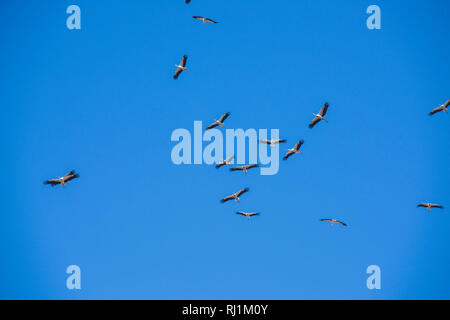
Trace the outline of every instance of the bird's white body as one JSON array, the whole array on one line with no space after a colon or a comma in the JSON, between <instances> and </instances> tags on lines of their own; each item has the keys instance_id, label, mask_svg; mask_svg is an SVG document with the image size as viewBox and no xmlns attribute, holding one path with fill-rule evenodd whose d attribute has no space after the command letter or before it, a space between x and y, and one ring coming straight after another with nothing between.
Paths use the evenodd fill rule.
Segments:
<instances>
[{"instance_id":1,"label":"bird's white body","mask_svg":"<svg viewBox=\"0 0 450 320\"><path fill-rule=\"evenodd\" d=\"M188 71L188 69L187 68L180 65L175 64L175 65L177 68L182 70L183 71Z\"/></svg>"},{"instance_id":2,"label":"bird's white body","mask_svg":"<svg viewBox=\"0 0 450 320\"><path fill-rule=\"evenodd\" d=\"M318 118L322 121L326 121L327 122L326 118L322 116L319 114L317 114L313 113L314 116Z\"/></svg>"}]
</instances>

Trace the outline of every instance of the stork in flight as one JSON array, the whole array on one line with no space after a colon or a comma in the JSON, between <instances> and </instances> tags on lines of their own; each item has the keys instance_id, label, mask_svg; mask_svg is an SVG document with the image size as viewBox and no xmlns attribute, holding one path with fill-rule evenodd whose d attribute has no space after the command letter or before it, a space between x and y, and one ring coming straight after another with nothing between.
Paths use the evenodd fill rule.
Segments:
<instances>
[{"instance_id":1,"label":"stork in flight","mask_svg":"<svg viewBox=\"0 0 450 320\"><path fill-rule=\"evenodd\" d=\"M206 129L207 130L214 128L218 126L223 127L224 125L224 121L230 116L230 112L227 112L227 113L221 116L219 120L215 120L215 122L208 126Z\"/></svg>"},{"instance_id":2,"label":"stork in flight","mask_svg":"<svg viewBox=\"0 0 450 320\"><path fill-rule=\"evenodd\" d=\"M199 20L203 21L203 25L204 24L207 22L208 22L216 24L219 23L211 19L205 17L199 16L193 16L193 18Z\"/></svg>"},{"instance_id":3,"label":"stork in flight","mask_svg":"<svg viewBox=\"0 0 450 320\"><path fill-rule=\"evenodd\" d=\"M273 147L277 144L282 143L284 143L288 140L282 139L278 139L276 140L260 140L260 143L267 144L271 147Z\"/></svg>"},{"instance_id":4,"label":"stork in flight","mask_svg":"<svg viewBox=\"0 0 450 320\"><path fill-rule=\"evenodd\" d=\"M59 175L56 179L52 179L44 181L44 184L50 184L52 187L56 185L60 184L63 186L65 186L68 182L72 180L72 179L79 178L79 175L73 170L62 177L59 177Z\"/></svg>"},{"instance_id":5,"label":"stork in flight","mask_svg":"<svg viewBox=\"0 0 450 320\"><path fill-rule=\"evenodd\" d=\"M313 114L315 117L309 125L309 128L312 129L318 122L323 121L328 122L325 117L329 104L326 102L323 106L318 114Z\"/></svg>"},{"instance_id":6,"label":"stork in flight","mask_svg":"<svg viewBox=\"0 0 450 320\"><path fill-rule=\"evenodd\" d=\"M320 221L326 222L330 222L332 226L335 224L339 224L343 226L347 226L348 225L343 222L335 219L331 219L325 218L327 219L321 219Z\"/></svg>"},{"instance_id":7,"label":"stork in flight","mask_svg":"<svg viewBox=\"0 0 450 320\"><path fill-rule=\"evenodd\" d=\"M222 199L221 200L222 203L224 203L226 202L234 199L237 203L238 202L240 198L239 197L243 194L249 191L249 188L244 188L233 194Z\"/></svg>"},{"instance_id":8,"label":"stork in flight","mask_svg":"<svg viewBox=\"0 0 450 320\"><path fill-rule=\"evenodd\" d=\"M434 114L442 111L446 112L448 111L447 108L448 108L450 104L450 100L446 101L445 103L434 109L429 113L430 116L434 115Z\"/></svg>"},{"instance_id":9,"label":"stork in flight","mask_svg":"<svg viewBox=\"0 0 450 320\"><path fill-rule=\"evenodd\" d=\"M180 65L175 64L175 65L177 68L177 69L174 74L173 78L176 79L178 78L180 74L184 71L188 71L188 69L186 67L187 57L188 59L187 55L184 55L181 60Z\"/></svg>"},{"instance_id":10,"label":"stork in flight","mask_svg":"<svg viewBox=\"0 0 450 320\"><path fill-rule=\"evenodd\" d=\"M300 140L300 141L296 143L296 144L292 149L288 149L288 151L283 158L283 160L287 160L291 155L296 154L300 154L301 152L299 150L302 145L303 143L304 145L304 140Z\"/></svg>"},{"instance_id":11,"label":"stork in flight","mask_svg":"<svg viewBox=\"0 0 450 320\"><path fill-rule=\"evenodd\" d=\"M237 214L240 215L247 217L247 219L250 219L250 217L255 216L257 216L261 214L256 212L248 213L246 212L238 211Z\"/></svg>"},{"instance_id":12,"label":"stork in flight","mask_svg":"<svg viewBox=\"0 0 450 320\"><path fill-rule=\"evenodd\" d=\"M217 169L225 165L230 165L232 160L234 159L234 155L233 155L229 157L216 165L216 167Z\"/></svg>"},{"instance_id":13,"label":"stork in flight","mask_svg":"<svg viewBox=\"0 0 450 320\"><path fill-rule=\"evenodd\" d=\"M249 164L251 165L238 166L231 168L230 167L230 171L238 171L240 170L244 172L245 173L247 173L248 170L254 168L258 167L258 164Z\"/></svg>"},{"instance_id":14,"label":"stork in flight","mask_svg":"<svg viewBox=\"0 0 450 320\"><path fill-rule=\"evenodd\" d=\"M418 207L424 207L428 209L429 211L433 208L438 208L443 209L444 207L440 205L436 204L434 204L427 202L429 203L422 203L418 204L417 208Z\"/></svg>"}]
</instances>

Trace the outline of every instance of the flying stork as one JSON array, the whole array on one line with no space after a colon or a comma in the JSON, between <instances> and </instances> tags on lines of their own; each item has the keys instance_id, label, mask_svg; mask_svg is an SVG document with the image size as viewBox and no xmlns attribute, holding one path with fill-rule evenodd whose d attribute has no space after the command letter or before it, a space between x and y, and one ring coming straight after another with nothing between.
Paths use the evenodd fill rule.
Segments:
<instances>
[{"instance_id":1,"label":"flying stork","mask_svg":"<svg viewBox=\"0 0 450 320\"><path fill-rule=\"evenodd\" d=\"M233 155L229 157L216 165L217 170L218 169L223 166L226 165L230 165L232 160L234 159L234 155Z\"/></svg>"},{"instance_id":2,"label":"flying stork","mask_svg":"<svg viewBox=\"0 0 450 320\"><path fill-rule=\"evenodd\" d=\"M329 104L326 102L323 106L318 114L313 114L315 117L309 125L309 128L312 129L318 122L323 121L328 122L325 118Z\"/></svg>"},{"instance_id":3,"label":"flying stork","mask_svg":"<svg viewBox=\"0 0 450 320\"><path fill-rule=\"evenodd\" d=\"M79 178L79 175L73 170L62 177L59 177L59 175L56 179L52 179L44 181L44 184L50 184L52 187L59 184L63 186L64 186L70 181L73 179Z\"/></svg>"},{"instance_id":4,"label":"flying stork","mask_svg":"<svg viewBox=\"0 0 450 320\"><path fill-rule=\"evenodd\" d=\"M434 115L434 114L442 111L446 112L448 111L447 108L448 108L450 104L450 100L446 101L445 103L434 109L429 113L430 116Z\"/></svg>"},{"instance_id":5,"label":"flying stork","mask_svg":"<svg viewBox=\"0 0 450 320\"><path fill-rule=\"evenodd\" d=\"M257 216L261 214L256 212L248 213L246 212L238 211L237 214L240 215L247 217L247 219L250 219L250 217L255 216Z\"/></svg>"},{"instance_id":6,"label":"flying stork","mask_svg":"<svg viewBox=\"0 0 450 320\"><path fill-rule=\"evenodd\" d=\"M244 188L246 189L242 189L235 193L222 199L221 200L222 203L224 203L230 200L234 200L233 199L237 202L239 201L239 197L243 194L249 191L249 188Z\"/></svg>"},{"instance_id":7,"label":"flying stork","mask_svg":"<svg viewBox=\"0 0 450 320\"><path fill-rule=\"evenodd\" d=\"M444 207L440 205L436 204L433 204L429 202L425 203L422 203L418 204L417 208L418 207L424 207L428 209L429 211L433 208L438 208L443 209Z\"/></svg>"},{"instance_id":8,"label":"flying stork","mask_svg":"<svg viewBox=\"0 0 450 320\"><path fill-rule=\"evenodd\" d=\"M176 79L178 78L180 74L184 71L188 71L188 69L186 67L187 57L188 59L187 55L184 55L181 60L180 65L175 64L175 65L177 68L177 69L174 74L173 78Z\"/></svg>"},{"instance_id":9,"label":"flying stork","mask_svg":"<svg viewBox=\"0 0 450 320\"><path fill-rule=\"evenodd\" d=\"M302 145L303 143L304 145L304 140L300 140L300 141L296 143L294 147L292 149L288 149L288 151L283 158L283 160L287 160L291 155L296 154L300 154L301 152L299 150Z\"/></svg>"},{"instance_id":10,"label":"flying stork","mask_svg":"<svg viewBox=\"0 0 450 320\"><path fill-rule=\"evenodd\" d=\"M348 225L344 223L344 222L336 220L337 219L331 219L325 218L327 219L321 219L320 221L326 222L330 222L332 226L336 223L337 224L339 224L343 226L347 226Z\"/></svg>"},{"instance_id":11,"label":"flying stork","mask_svg":"<svg viewBox=\"0 0 450 320\"><path fill-rule=\"evenodd\" d=\"M207 130L214 128L218 126L223 127L224 125L224 121L230 116L230 112L227 112L227 113L221 116L219 120L215 120L215 122L208 126L206 129Z\"/></svg>"},{"instance_id":12,"label":"flying stork","mask_svg":"<svg viewBox=\"0 0 450 320\"><path fill-rule=\"evenodd\" d=\"M249 164L251 165L238 166L231 168L230 167L230 171L237 171L241 170L245 173L247 173L248 170L254 168L258 167L258 164Z\"/></svg>"},{"instance_id":13,"label":"flying stork","mask_svg":"<svg viewBox=\"0 0 450 320\"><path fill-rule=\"evenodd\" d=\"M273 147L277 144L282 143L284 143L288 140L282 139L278 139L276 140L260 140L260 143L267 144L271 147Z\"/></svg>"},{"instance_id":14,"label":"flying stork","mask_svg":"<svg viewBox=\"0 0 450 320\"><path fill-rule=\"evenodd\" d=\"M207 22L208 22L216 24L219 23L211 19L205 17L199 16L193 16L193 18L199 20L203 21L203 25L204 24Z\"/></svg>"}]
</instances>

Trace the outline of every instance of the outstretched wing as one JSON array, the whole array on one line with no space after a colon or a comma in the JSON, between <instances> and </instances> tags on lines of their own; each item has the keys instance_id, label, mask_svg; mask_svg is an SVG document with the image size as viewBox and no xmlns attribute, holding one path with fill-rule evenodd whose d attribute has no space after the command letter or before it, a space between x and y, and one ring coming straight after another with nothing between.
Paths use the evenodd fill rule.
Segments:
<instances>
[{"instance_id":1,"label":"outstretched wing","mask_svg":"<svg viewBox=\"0 0 450 320\"><path fill-rule=\"evenodd\" d=\"M315 117L309 125L309 128L311 129L321 120L317 117Z\"/></svg>"},{"instance_id":2,"label":"outstretched wing","mask_svg":"<svg viewBox=\"0 0 450 320\"><path fill-rule=\"evenodd\" d=\"M239 214L238 215L248 216L247 215L247 214L243 212L239 211L235 213Z\"/></svg>"},{"instance_id":3,"label":"outstretched wing","mask_svg":"<svg viewBox=\"0 0 450 320\"><path fill-rule=\"evenodd\" d=\"M74 179L79 178L79 174L73 173L72 175L68 176L67 175L64 177L64 181L67 182L68 182Z\"/></svg>"},{"instance_id":4,"label":"outstretched wing","mask_svg":"<svg viewBox=\"0 0 450 320\"><path fill-rule=\"evenodd\" d=\"M257 165L259 164L251 164L246 166L245 165L246 169L251 169L259 166Z\"/></svg>"},{"instance_id":5,"label":"outstretched wing","mask_svg":"<svg viewBox=\"0 0 450 320\"><path fill-rule=\"evenodd\" d=\"M447 100L443 105L444 108L448 107L449 105L450 107L450 100Z\"/></svg>"},{"instance_id":6,"label":"outstretched wing","mask_svg":"<svg viewBox=\"0 0 450 320\"><path fill-rule=\"evenodd\" d=\"M238 166L230 168L230 171L236 171L243 170L243 167L241 166Z\"/></svg>"},{"instance_id":7,"label":"outstretched wing","mask_svg":"<svg viewBox=\"0 0 450 320\"><path fill-rule=\"evenodd\" d=\"M52 186L54 186L60 184L61 181L58 179L52 179L44 181L44 184L47 184L45 185L50 184Z\"/></svg>"},{"instance_id":8,"label":"outstretched wing","mask_svg":"<svg viewBox=\"0 0 450 320\"><path fill-rule=\"evenodd\" d=\"M230 112L227 112L227 113L221 116L219 120L219 122L223 122L230 116Z\"/></svg>"},{"instance_id":9,"label":"outstretched wing","mask_svg":"<svg viewBox=\"0 0 450 320\"><path fill-rule=\"evenodd\" d=\"M260 143L269 144L271 144L271 141L269 140L260 140Z\"/></svg>"},{"instance_id":10,"label":"outstretched wing","mask_svg":"<svg viewBox=\"0 0 450 320\"><path fill-rule=\"evenodd\" d=\"M427 204L423 203L421 203L416 206L418 207L428 207Z\"/></svg>"},{"instance_id":11,"label":"outstretched wing","mask_svg":"<svg viewBox=\"0 0 450 320\"><path fill-rule=\"evenodd\" d=\"M204 18L201 16L193 16L193 18L198 20L202 20Z\"/></svg>"},{"instance_id":12,"label":"outstretched wing","mask_svg":"<svg viewBox=\"0 0 450 320\"><path fill-rule=\"evenodd\" d=\"M173 78L176 79L177 79L182 72L183 70L181 68L177 68L177 69L174 74Z\"/></svg>"},{"instance_id":13,"label":"outstretched wing","mask_svg":"<svg viewBox=\"0 0 450 320\"><path fill-rule=\"evenodd\" d=\"M187 55L184 55L182 58L180 65L183 67L187 66L186 65L187 59L188 58Z\"/></svg>"},{"instance_id":14,"label":"outstretched wing","mask_svg":"<svg viewBox=\"0 0 450 320\"><path fill-rule=\"evenodd\" d=\"M222 199L221 200L222 203L224 203L230 200L234 199L234 197L232 196L228 196Z\"/></svg>"},{"instance_id":15,"label":"outstretched wing","mask_svg":"<svg viewBox=\"0 0 450 320\"><path fill-rule=\"evenodd\" d=\"M294 149L298 151L303 144L304 144L304 140L300 140L299 143L298 141L294 147Z\"/></svg>"},{"instance_id":16,"label":"outstretched wing","mask_svg":"<svg viewBox=\"0 0 450 320\"><path fill-rule=\"evenodd\" d=\"M326 115L329 105L327 102L326 102L321 109L319 113L319 115L323 116L322 117Z\"/></svg>"},{"instance_id":17,"label":"outstretched wing","mask_svg":"<svg viewBox=\"0 0 450 320\"><path fill-rule=\"evenodd\" d=\"M444 207L440 205L436 204L432 204L431 207L434 208L439 208L443 209Z\"/></svg>"},{"instance_id":18,"label":"outstretched wing","mask_svg":"<svg viewBox=\"0 0 450 320\"><path fill-rule=\"evenodd\" d=\"M296 152L290 151L288 151L283 158L283 160L287 160L290 156L294 154Z\"/></svg>"},{"instance_id":19,"label":"outstretched wing","mask_svg":"<svg viewBox=\"0 0 450 320\"><path fill-rule=\"evenodd\" d=\"M211 19L207 18L206 17L206 21L209 22L216 24L219 23Z\"/></svg>"},{"instance_id":20,"label":"outstretched wing","mask_svg":"<svg viewBox=\"0 0 450 320\"><path fill-rule=\"evenodd\" d=\"M332 222L332 219L327 218L325 219L320 219L320 221L327 222Z\"/></svg>"},{"instance_id":21,"label":"outstretched wing","mask_svg":"<svg viewBox=\"0 0 450 320\"><path fill-rule=\"evenodd\" d=\"M231 156L226 159L226 162L230 162L234 159L234 155Z\"/></svg>"},{"instance_id":22,"label":"outstretched wing","mask_svg":"<svg viewBox=\"0 0 450 320\"><path fill-rule=\"evenodd\" d=\"M216 168L217 169L225 165L225 162L220 162L222 163L219 163L215 166Z\"/></svg>"},{"instance_id":23,"label":"outstretched wing","mask_svg":"<svg viewBox=\"0 0 450 320\"><path fill-rule=\"evenodd\" d=\"M206 130L207 130L217 127L219 124L215 122L213 123L206 128Z\"/></svg>"},{"instance_id":24,"label":"outstretched wing","mask_svg":"<svg viewBox=\"0 0 450 320\"><path fill-rule=\"evenodd\" d=\"M430 117L431 116L443 110L443 109L442 107L438 107L434 109L430 112L429 113Z\"/></svg>"},{"instance_id":25,"label":"outstretched wing","mask_svg":"<svg viewBox=\"0 0 450 320\"><path fill-rule=\"evenodd\" d=\"M253 213L249 213L248 216L252 217L250 216L257 216L261 214L259 213L255 213L257 212Z\"/></svg>"},{"instance_id":26,"label":"outstretched wing","mask_svg":"<svg viewBox=\"0 0 450 320\"><path fill-rule=\"evenodd\" d=\"M237 197L238 197L245 193L249 191L249 188L245 188L241 190L236 193Z\"/></svg>"},{"instance_id":27,"label":"outstretched wing","mask_svg":"<svg viewBox=\"0 0 450 320\"><path fill-rule=\"evenodd\" d=\"M335 221L335 223L337 223L343 226L347 226L347 224L341 221Z\"/></svg>"}]
</instances>

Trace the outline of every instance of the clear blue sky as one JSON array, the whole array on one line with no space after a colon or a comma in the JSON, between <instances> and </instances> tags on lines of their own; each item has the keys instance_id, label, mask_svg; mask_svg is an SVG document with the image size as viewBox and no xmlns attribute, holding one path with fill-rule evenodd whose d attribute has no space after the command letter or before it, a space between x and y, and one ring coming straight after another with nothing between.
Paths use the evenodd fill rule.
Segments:
<instances>
[{"instance_id":1,"label":"clear blue sky","mask_svg":"<svg viewBox=\"0 0 450 320\"><path fill-rule=\"evenodd\" d=\"M0 96L1 177L0 254L0 298L69 299L119 298L158 299L449 299L450 242L449 139L450 114L426 115L429 111L450 98L450 86L448 1L327 1L297 0L221 1L193 0L190 5L178 1L76 1L3 1L0 12L1 55ZM229 128L277 128L290 144L305 138L303 154L281 164L279 175L235 174L208 166L175 166L170 160L172 130L179 128L191 129L194 120L211 121L227 111L233 113L226 123ZM64 173L75 168L82 177L63 188L42 185L44 180ZM82 273L82 291L68 291L65 286L67 265L80 265ZM366 8L373 3L382 7L382 30L371 31L366 28ZM366 288L366 267L373 264L381 266L383 289L371 291ZM82 30L66 29L66 9L71 3L81 6ZM325 101L329 101L328 124L322 123L310 131L307 124ZM220 198L244 186L252 189L239 203L220 204ZM187 53L189 71L173 81L174 65ZM421 200L441 203L448 208L429 212L415 207ZM346 229L318 222L323 217L336 217L350 224ZM262 215L249 221L234 214L237 210L260 211ZM205 15L221 22L204 26L191 16Z\"/></svg>"}]
</instances>

